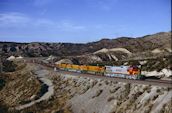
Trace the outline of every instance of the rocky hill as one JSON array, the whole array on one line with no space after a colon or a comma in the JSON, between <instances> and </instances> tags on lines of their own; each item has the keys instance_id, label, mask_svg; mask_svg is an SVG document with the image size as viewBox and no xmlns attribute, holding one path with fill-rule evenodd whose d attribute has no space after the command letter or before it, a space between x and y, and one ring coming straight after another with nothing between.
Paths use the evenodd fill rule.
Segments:
<instances>
[{"instance_id":1,"label":"rocky hill","mask_svg":"<svg viewBox=\"0 0 172 113\"><path fill-rule=\"evenodd\" d=\"M53 71L46 68L40 67L40 65L27 63L29 64L17 63L18 65L18 69L11 73L5 73L6 81L2 88L0 90L0 109L1 113L172 113L172 100L171 102L172 94L172 89L167 87L153 86L146 84L138 84L138 82L127 83L125 80L109 79L97 78L93 76L75 76L75 74L67 74ZM52 83L47 86L45 85L48 83ZM46 83L45 80L49 80Z\"/></svg>"},{"instance_id":2,"label":"rocky hill","mask_svg":"<svg viewBox=\"0 0 172 113\"><path fill-rule=\"evenodd\" d=\"M26 43L4 42L0 42L0 54L3 55L8 55L6 56L13 55L17 56L19 55L24 56L35 57L44 56L48 56L52 55L57 56L58 61L60 59L67 58L73 60L74 60L80 63L84 63L88 62L91 63L105 61L113 61L131 59L141 59L151 57L163 56L167 56L171 54L171 31L169 32L162 32L151 35L147 35L143 37L134 38L126 37L121 37L114 39L103 39L99 41L95 42L85 43L87 44L69 43L46 43L38 42Z\"/></svg>"}]
</instances>

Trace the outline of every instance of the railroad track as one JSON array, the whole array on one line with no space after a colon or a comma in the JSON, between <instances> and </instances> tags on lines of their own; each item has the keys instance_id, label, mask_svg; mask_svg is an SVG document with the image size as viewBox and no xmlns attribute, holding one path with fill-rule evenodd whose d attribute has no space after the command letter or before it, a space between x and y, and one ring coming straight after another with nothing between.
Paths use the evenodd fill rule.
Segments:
<instances>
[{"instance_id":1,"label":"railroad track","mask_svg":"<svg viewBox=\"0 0 172 113\"><path fill-rule=\"evenodd\" d=\"M172 79L170 80L163 80L151 79L146 79L146 81L155 82L168 84L172 84Z\"/></svg>"},{"instance_id":2,"label":"railroad track","mask_svg":"<svg viewBox=\"0 0 172 113\"><path fill-rule=\"evenodd\" d=\"M153 79L137 80L127 79L121 78L111 77L96 75L91 74L87 74L72 72L60 70L59 70L55 73L60 74L64 74L62 75L69 74L67 75L86 77L94 79L102 79L107 80L120 82L131 83L140 84L147 85L151 85L161 87L166 87L172 89L172 81L168 80L163 80ZM53 71L53 68L45 66L43 66L44 70L45 68L51 71Z\"/></svg>"}]
</instances>

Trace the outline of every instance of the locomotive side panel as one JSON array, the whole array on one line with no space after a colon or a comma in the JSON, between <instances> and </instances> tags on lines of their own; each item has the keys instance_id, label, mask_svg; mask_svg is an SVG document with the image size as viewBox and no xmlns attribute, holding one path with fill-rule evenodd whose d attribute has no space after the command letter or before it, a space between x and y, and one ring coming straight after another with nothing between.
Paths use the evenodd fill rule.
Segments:
<instances>
[{"instance_id":1,"label":"locomotive side panel","mask_svg":"<svg viewBox=\"0 0 172 113\"><path fill-rule=\"evenodd\" d=\"M86 65L81 65L80 68L82 70L88 70Z\"/></svg>"},{"instance_id":2,"label":"locomotive side panel","mask_svg":"<svg viewBox=\"0 0 172 113\"><path fill-rule=\"evenodd\" d=\"M104 66L106 67L105 74L103 75L108 76L121 78L132 79L140 79L141 77L139 74L140 72L138 68L135 68L131 66Z\"/></svg>"},{"instance_id":3,"label":"locomotive side panel","mask_svg":"<svg viewBox=\"0 0 172 113\"><path fill-rule=\"evenodd\" d=\"M87 66L89 71L99 71L99 67L97 66Z\"/></svg>"},{"instance_id":4,"label":"locomotive side panel","mask_svg":"<svg viewBox=\"0 0 172 113\"><path fill-rule=\"evenodd\" d=\"M72 65L68 64L65 66L69 69L73 68L72 67Z\"/></svg>"},{"instance_id":5,"label":"locomotive side panel","mask_svg":"<svg viewBox=\"0 0 172 113\"><path fill-rule=\"evenodd\" d=\"M128 70L129 66L105 66L106 68L106 72L109 73L123 74L129 74Z\"/></svg>"},{"instance_id":6,"label":"locomotive side panel","mask_svg":"<svg viewBox=\"0 0 172 113\"><path fill-rule=\"evenodd\" d=\"M71 68L67 70L69 71L76 72L81 72L80 67L79 65L71 65Z\"/></svg>"},{"instance_id":7,"label":"locomotive side panel","mask_svg":"<svg viewBox=\"0 0 172 113\"><path fill-rule=\"evenodd\" d=\"M56 66L60 69L70 71L76 72L85 73L95 74L108 76L121 78L132 79L141 79L140 72L140 71L137 67L127 66L104 66L106 67L95 66L79 65L63 64L57 64L59 65L54 65Z\"/></svg>"},{"instance_id":8,"label":"locomotive side panel","mask_svg":"<svg viewBox=\"0 0 172 113\"><path fill-rule=\"evenodd\" d=\"M80 70L78 69L80 69L80 66L78 65L72 65L72 69Z\"/></svg>"}]
</instances>

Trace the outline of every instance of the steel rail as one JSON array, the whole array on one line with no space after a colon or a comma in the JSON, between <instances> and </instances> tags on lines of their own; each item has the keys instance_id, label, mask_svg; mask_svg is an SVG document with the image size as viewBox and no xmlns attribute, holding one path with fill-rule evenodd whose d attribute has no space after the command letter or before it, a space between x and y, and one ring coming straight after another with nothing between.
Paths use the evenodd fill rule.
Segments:
<instances>
[{"instance_id":1,"label":"steel rail","mask_svg":"<svg viewBox=\"0 0 172 113\"><path fill-rule=\"evenodd\" d=\"M94 79L101 79L113 81L120 82L129 83L140 84L147 85L151 85L159 87L164 87L172 89L172 81L166 80L159 80L153 79L137 80L130 79L120 78L114 77L104 76L91 74L85 73L80 73L67 71L61 70L53 71L53 68L45 66L38 64L36 65L39 65L45 69L45 68L58 74L69 75L82 77L86 77ZM36 64L35 62L34 64Z\"/></svg>"}]
</instances>

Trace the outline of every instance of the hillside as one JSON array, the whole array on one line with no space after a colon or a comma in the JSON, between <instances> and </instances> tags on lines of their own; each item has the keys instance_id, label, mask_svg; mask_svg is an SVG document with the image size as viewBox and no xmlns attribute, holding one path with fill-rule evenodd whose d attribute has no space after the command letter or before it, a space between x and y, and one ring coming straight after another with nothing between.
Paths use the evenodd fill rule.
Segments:
<instances>
[{"instance_id":1,"label":"hillside","mask_svg":"<svg viewBox=\"0 0 172 113\"><path fill-rule=\"evenodd\" d=\"M143 37L134 38L126 37L121 37L114 39L103 39L99 41L95 42L85 43L87 44L69 43L48 43L38 42L26 43L4 42L0 42L0 54L8 56L12 55L17 56L19 55L24 56L34 57L43 56L48 56L52 55L57 56L58 59L67 58L80 60L78 59L88 58L92 61L96 62L99 61L113 61L129 59L134 59L158 56L166 56L170 55L171 49L171 32L161 32L152 35L148 35ZM85 62L79 61L83 64Z\"/></svg>"},{"instance_id":2,"label":"hillside","mask_svg":"<svg viewBox=\"0 0 172 113\"><path fill-rule=\"evenodd\" d=\"M172 105L171 98L172 89L167 87L153 86L147 84L129 83L120 81L113 79L107 79L97 78L86 76L76 76L73 74L64 74L47 69L35 64L19 64L22 68L6 75L9 77L6 81L5 85L0 91L0 99L2 100L0 104L0 111L3 113L30 113L34 112L39 113L128 113L171 113L171 109ZM51 85L47 86L41 82L43 76L50 81L51 81ZM50 88L52 88L54 92L47 96L48 92L51 92ZM48 98L43 98L46 96Z\"/></svg>"}]
</instances>

